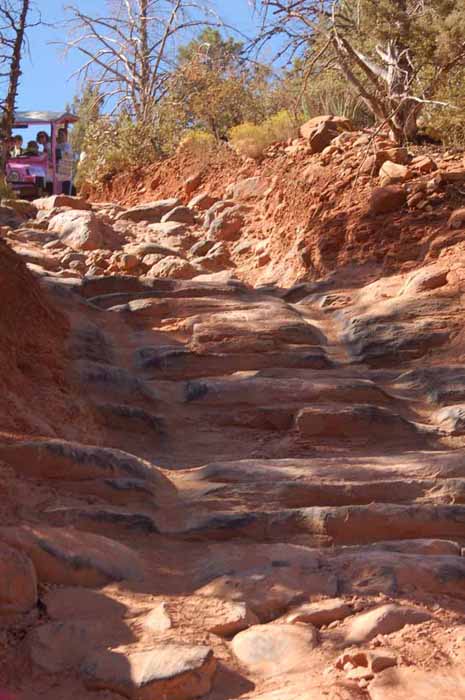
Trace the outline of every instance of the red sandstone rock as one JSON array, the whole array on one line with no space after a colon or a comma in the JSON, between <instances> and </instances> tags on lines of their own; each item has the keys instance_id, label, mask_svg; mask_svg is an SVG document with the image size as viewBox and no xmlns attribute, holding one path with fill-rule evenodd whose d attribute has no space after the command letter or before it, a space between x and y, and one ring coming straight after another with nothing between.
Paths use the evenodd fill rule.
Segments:
<instances>
[{"instance_id":1,"label":"red sandstone rock","mask_svg":"<svg viewBox=\"0 0 465 700\"><path fill-rule=\"evenodd\" d=\"M370 197L369 210L370 214L382 214L397 211L403 207L406 202L407 198L405 190L399 186L392 185L392 186L381 187L374 189Z\"/></svg>"}]
</instances>

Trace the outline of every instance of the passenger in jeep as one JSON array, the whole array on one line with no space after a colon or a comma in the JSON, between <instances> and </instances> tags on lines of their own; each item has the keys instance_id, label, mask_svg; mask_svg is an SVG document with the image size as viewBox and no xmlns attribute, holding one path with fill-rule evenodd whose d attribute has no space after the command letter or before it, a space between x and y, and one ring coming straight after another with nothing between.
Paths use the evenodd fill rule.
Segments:
<instances>
[{"instance_id":1,"label":"passenger in jeep","mask_svg":"<svg viewBox=\"0 0 465 700\"><path fill-rule=\"evenodd\" d=\"M39 154L39 147L36 141L32 140L28 142L27 147L23 154L23 155L28 156L38 156Z\"/></svg>"},{"instance_id":2,"label":"passenger in jeep","mask_svg":"<svg viewBox=\"0 0 465 700\"><path fill-rule=\"evenodd\" d=\"M23 137L18 134L13 137L13 141L14 145L12 150L10 155L14 158L22 155L23 151Z\"/></svg>"}]
</instances>

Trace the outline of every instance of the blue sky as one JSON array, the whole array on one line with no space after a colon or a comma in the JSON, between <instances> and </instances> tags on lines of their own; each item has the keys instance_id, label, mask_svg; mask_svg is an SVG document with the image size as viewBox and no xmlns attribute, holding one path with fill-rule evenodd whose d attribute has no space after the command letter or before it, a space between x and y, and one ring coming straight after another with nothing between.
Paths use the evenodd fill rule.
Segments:
<instances>
[{"instance_id":1,"label":"blue sky","mask_svg":"<svg viewBox=\"0 0 465 700\"><path fill-rule=\"evenodd\" d=\"M77 81L70 77L79 65L79 57L75 54L64 55L63 50L51 43L63 41L66 35L62 24L65 17L64 6L70 4L73 0L36 0L44 20L52 26L42 26L31 30L29 34L30 48L30 57L25 57L17 107L21 110L41 109L60 110L71 101L78 88ZM246 33L252 33L254 26L248 0L218 0L212 3L225 21L238 27ZM96 13L98 6L104 7L106 0L74 0L77 5L84 11Z\"/></svg>"}]
</instances>

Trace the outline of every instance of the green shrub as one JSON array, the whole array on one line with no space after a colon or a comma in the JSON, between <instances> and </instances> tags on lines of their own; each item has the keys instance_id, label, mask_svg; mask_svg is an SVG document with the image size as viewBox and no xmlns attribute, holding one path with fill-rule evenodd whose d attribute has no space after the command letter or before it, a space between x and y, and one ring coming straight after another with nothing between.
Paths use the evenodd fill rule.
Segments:
<instances>
[{"instance_id":1,"label":"green shrub","mask_svg":"<svg viewBox=\"0 0 465 700\"><path fill-rule=\"evenodd\" d=\"M373 124L373 117L363 101L351 91L344 79L337 72L330 71L322 73L309 81L301 96L301 106L306 120L320 115L329 114L348 118L356 128L362 129Z\"/></svg>"},{"instance_id":2,"label":"green shrub","mask_svg":"<svg viewBox=\"0 0 465 700\"><path fill-rule=\"evenodd\" d=\"M212 134L202 129L199 128L185 131L180 140L178 150L191 154L196 157L202 157L215 149L217 144L216 140Z\"/></svg>"},{"instance_id":3,"label":"green shrub","mask_svg":"<svg viewBox=\"0 0 465 700\"><path fill-rule=\"evenodd\" d=\"M258 159L262 158L264 153L269 146L276 142L283 142L298 135L298 123L288 111L282 110L263 121L260 125L249 122L231 128L229 132L229 138L234 147L243 155L254 159Z\"/></svg>"},{"instance_id":4,"label":"green shrub","mask_svg":"<svg viewBox=\"0 0 465 700\"><path fill-rule=\"evenodd\" d=\"M275 141L280 141L282 142L298 136L299 126L298 122L303 122L303 120L297 120L287 110L282 110L267 119L263 124L270 134L270 137Z\"/></svg>"},{"instance_id":5,"label":"green shrub","mask_svg":"<svg viewBox=\"0 0 465 700\"><path fill-rule=\"evenodd\" d=\"M156 132L153 124L143 125L133 122L128 116L123 114L116 120L106 117L101 117L89 126L85 136L83 148L83 157L78 167L75 181L78 188L82 188L86 183L96 188L112 179L117 174L125 170L150 164L159 158L156 142Z\"/></svg>"},{"instance_id":6,"label":"green shrub","mask_svg":"<svg viewBox=\"0 0 465 700\"><path fill-rule=\"evenodd\" d=\"M258 159L262 157L264 152L271 142L268 130L262 125L258 125L248 122L231 128L229 132L229 137L230 141L237 151L243 155L254 159Z\"/></svg>"}]
</instances>

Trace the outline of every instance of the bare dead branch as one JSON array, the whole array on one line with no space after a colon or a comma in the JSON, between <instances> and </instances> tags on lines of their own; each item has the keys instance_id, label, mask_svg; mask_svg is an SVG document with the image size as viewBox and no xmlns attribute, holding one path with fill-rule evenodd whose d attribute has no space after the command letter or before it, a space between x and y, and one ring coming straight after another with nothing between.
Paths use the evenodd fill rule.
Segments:
<instances>
[{"instance_id":1,"label":"bare dead branch","mask_svg":"<svg viewBox=\"0 0 465 700\"><path fill-rule=\"evenodd\" d=\"M115 0L111 16L104 12L92 14L82 11L77 4L67 7L69 38L66 44L67 50L79 52L86 59L75 73L83 79L91 78L94 83L100 86L102 96L112 110L117 105L124 104L134 118L143 121L150 120L155 105L160 101L165 93L164 86L175 62L178 43L196 30L208 26L223 26L218 16L201 0Z\"/></svg>"}]
</instances>

